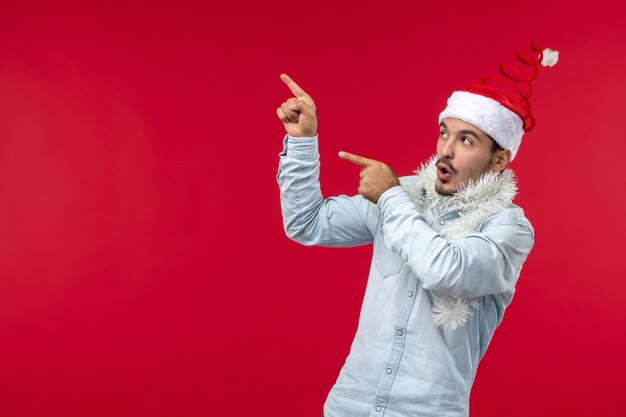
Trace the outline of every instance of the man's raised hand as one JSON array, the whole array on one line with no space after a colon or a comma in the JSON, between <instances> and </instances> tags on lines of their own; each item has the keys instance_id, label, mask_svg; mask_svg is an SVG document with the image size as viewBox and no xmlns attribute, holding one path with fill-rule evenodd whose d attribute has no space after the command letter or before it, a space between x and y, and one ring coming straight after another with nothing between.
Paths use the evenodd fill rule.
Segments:
<instances>
[{"instance_id":1,"label":"man's raised hand","mask_svg":"<svg viewBox=\"0 0 626 417\"><path fill-rule=\"evenodd\" d=\"M389 189L400 184L398 177L389 166L381 162L345 152L339 152L339 157L362 167L360 174L358 193L368 200L376 204L381 195Z\"/></svg>"},{"instance_id":2,"label":"man's raised hand","mask_svg":"<svg viewBox=\"0 0 626 417\"><path fill-rule=\"evenodd\" d=\"M276 110L278 116L283 123L288 134L293 137L311 137L317 135L317 121L316 108L313 99L286 74L281 74L280 78L290 89L294 96L283 103Z\"/></svg>"}]
</instances>

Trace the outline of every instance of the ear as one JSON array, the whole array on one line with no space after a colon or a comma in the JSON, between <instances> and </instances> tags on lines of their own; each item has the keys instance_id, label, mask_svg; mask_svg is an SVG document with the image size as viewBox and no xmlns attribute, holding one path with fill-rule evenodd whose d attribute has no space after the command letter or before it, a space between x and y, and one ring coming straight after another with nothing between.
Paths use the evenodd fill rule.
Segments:
<instances>
[{"instance_id":1,"label":"ear","mask_svg":"<svg viewBox=\"0 0 626 417\"><path fill-rule=\"evenodd\" d=\"M492 163L492 170L496 172L500 172L507 168L511 159L511 150L503 150L499 149L501 150L496 150L493 156Z\"/></svg>"}]
</instances>

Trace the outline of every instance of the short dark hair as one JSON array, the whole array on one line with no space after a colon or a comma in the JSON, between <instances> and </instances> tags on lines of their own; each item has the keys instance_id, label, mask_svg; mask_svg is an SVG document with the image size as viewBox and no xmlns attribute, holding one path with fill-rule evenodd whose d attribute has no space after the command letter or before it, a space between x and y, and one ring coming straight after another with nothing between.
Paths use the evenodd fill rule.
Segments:
<instances>
[{"instance_id":1,"label":"short dark hair","mask_svg":"<svg viewBox=\"0 0 626 417\"><path fill-rule=\"evenodd\" d=\"M491 153L493 154L497 151L501 150L505 150L494 140L489 136L492 141Z\"/></svg>"}]
</instances>

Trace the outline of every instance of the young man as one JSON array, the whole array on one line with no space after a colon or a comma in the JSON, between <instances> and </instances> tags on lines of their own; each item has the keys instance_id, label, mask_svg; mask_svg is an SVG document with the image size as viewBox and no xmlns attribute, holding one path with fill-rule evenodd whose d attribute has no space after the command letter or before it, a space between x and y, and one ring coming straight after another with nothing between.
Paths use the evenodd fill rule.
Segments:
<instances>
[{"instance_id":1,"label":"young man","mask_svg":"<svg viewBox=\"0 0 626 417\"><path fill-rule=\"evenodd\" d=\"M523 132L531 129L532 115L518 110L510 93L503 105L487 86L453 93L439 118L440 132L435 155L419 169L415 176L398 178L388 166L380 162L343 152L339 156L362 167L358 195L322 198L319 185L319 163L316 108L312 98L287 75L280 76L294 95L276 110L287 132L278 172L285 231L290 238L302 244L340 247L374 244L373 259L357 331L350 353L324 405L325 417L406 416L467 416L469 412L469 393L480 361L513 296L522 265L533 246L533 230L522 209L511 202L517 190L514 176L508 165L517 152ZM539 48L539 61L524 58L534 66L544 58Z\"/></svg>"}]
</instances>

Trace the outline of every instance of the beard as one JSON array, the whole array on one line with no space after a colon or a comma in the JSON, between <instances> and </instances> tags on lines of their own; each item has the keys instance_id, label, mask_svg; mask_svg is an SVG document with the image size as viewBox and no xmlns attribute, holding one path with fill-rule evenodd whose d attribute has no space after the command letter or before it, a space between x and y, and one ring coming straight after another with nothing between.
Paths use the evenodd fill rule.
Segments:
<instances>
[{"instance_id":1,"label":"beard","mask_svg":"<svg viewBox=\"0 0 626 417\"><path fill-rule=\"evenodd\" d=\"M453 176L450 180L444 181L438 178L435 182L435 190L439 195L446 196L451 196L464 189L470 184L480 180L485 173L491 171L491 163L489 160L484 166L477 168L479 169L473 168L463 170L460 172L452 166L449 162L442 158L440 159L447 164ZM459 181L454 185L450 183L450 182L455 179Z\"/></svg>"},{"instance_id":2,"label":"beard","mask_svg":"<svg viewBox=\"0 0 626 417\"><path fill-rule=\"evenodd\" d=\"M454 195L457 191L459 191L457 187L453 190L445 189L442 185L437 182L435 184L435 190L439 195L446 196L450 196Z\"/></svg>"}]
</instances>

